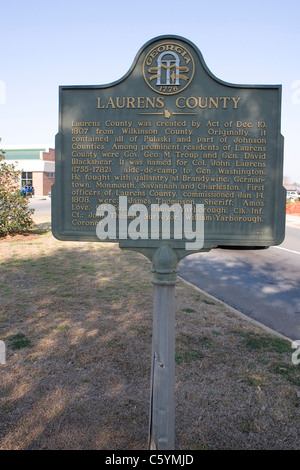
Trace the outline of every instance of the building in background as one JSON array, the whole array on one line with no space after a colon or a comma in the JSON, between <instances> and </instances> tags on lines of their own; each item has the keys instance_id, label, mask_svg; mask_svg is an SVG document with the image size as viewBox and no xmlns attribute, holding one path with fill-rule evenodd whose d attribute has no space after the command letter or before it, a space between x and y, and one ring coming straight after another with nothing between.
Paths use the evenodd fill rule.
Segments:
<instances>
[{"instance_id":1,"label":"building in background","mask_svg":"<svg viewBox=\"0 0 300 470\"><path fill-rule=\"evenodd\" d=\"M16 164L16 169L21 171L20 185L20 189L25 186L34 186L34 196L48 196L51 189L51 187L55 180L55 150L52 148L40 146L7 146L2 148L5 153L5 161Z\"/></svg>"}]
</instances>

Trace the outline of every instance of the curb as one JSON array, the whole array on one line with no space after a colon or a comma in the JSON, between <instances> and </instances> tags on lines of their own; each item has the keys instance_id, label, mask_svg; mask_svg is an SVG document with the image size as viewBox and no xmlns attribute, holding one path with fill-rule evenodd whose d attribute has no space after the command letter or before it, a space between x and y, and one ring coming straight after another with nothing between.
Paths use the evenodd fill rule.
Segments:
<instances>
[{"instance_id":1,"label":"curb","mask_svg":"<svg viewBox=\"0 0 300 470\"><path fill-rule=\"evenodd\" d=\"M294 341L274 330L244 314L238 310L230 306L224 302L208 293L196 286L187 281L178 275L178 278L184 283L189 286L195 289L202 294L207 297L216 302L223 304L227 309L240 318L254 325L259 327L264 330L268 333L272 335L288 341L291 343Z\"/></svg>"}]
</instances>

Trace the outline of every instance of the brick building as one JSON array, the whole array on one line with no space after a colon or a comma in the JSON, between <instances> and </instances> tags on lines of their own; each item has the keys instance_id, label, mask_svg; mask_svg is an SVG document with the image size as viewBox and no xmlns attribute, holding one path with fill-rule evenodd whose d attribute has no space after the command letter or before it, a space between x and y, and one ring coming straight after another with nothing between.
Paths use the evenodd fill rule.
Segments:
<instances>
[{"instance_id":1,"label":"brick building","mask_svg":"<svg viewBox=\"0 0 300 470\"><path fill-rule=\"evenodd\" d=\"M55 180L55 149L44 147L24 147L26 146L18 147L6 147L2 147L5 153L5 159L7 163L11 162L16 164L16 169L21 171L20 184L20 189L24 186L33 186L35 191L34 196L48 196L48 195Z\"/></svg>"}]
</instances>

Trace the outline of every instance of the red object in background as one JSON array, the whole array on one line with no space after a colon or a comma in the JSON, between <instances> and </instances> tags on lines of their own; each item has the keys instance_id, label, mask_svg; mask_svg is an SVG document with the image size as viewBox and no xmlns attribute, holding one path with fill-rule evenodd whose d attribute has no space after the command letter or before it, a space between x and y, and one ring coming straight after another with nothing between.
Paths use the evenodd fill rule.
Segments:
<instances>
[{"instance_id":1,"label":"red object in background","mask_svg":"<svg viewBox=\"0 0 300 470\"><path fill-rule=\"evenodd\" d=\"M286 207L286 213L292 215L299 215L300 217L300 202L293 202L295 203L288 204Z\"/></svg>"}]
</instances>

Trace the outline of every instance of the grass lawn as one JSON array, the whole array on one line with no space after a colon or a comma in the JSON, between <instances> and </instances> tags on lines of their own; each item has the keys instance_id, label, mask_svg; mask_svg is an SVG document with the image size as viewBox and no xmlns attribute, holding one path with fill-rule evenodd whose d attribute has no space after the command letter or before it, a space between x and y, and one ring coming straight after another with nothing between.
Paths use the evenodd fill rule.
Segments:
<instances>
[{"instance_id":1,"label":"grass lawn","mask_svg":"<svg viewBox=\"0 0 300 470\"><path fill-rule=\"evenodd\" d=\"M6 343L6 365L0 365L1 386L0 395L0 450L25 449L74 449L124 450L147 449L149 406L152 325L151 263L139 253L119 250L118 244L56 241L49 230L49 217L36 219L38 230L28 235L0 239L0 339ZM226 305L216 301L179 279L176 292L176 449L186 450L225 449L300 449L300 381L299 366L293 364L291 342L271 334L234 314Z\"/></svg>"}]
</instances>

